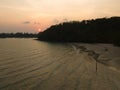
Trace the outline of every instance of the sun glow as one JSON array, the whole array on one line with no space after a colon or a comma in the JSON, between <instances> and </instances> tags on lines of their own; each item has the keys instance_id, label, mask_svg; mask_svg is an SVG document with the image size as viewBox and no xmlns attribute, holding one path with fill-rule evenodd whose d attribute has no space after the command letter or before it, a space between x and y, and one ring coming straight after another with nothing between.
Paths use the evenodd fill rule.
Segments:
<instances>
[{"instance_id":1,"label":"sun glow","mask_svg":"<svg viewBox=\"0 0 120 90\"><path fill-rule=\"evenodd\" d=\"M43 31L39 28L38 27L38 32L42 32Z\"/></svg>"}]
</instances>

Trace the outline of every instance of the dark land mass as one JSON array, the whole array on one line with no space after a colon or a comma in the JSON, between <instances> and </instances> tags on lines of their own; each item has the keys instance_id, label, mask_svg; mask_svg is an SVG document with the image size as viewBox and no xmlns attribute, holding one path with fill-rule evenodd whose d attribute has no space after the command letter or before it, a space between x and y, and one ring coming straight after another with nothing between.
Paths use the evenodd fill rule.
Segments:
<instances>
[{"instance_id":1,"label":"dark land mass","mask_svg":"<svg viewBox=\"0 0 120 90\"><path fill-rule=\"evenodd\" d=\"M39 34L27 33L0 33L0 38L37 38L37 35Z\"/></svg>"},{"instance_id":2,"label":"dark land mass","mask_svg":"<svg viewBox=\"0 0 120 90\"><path fill-rule=\"evenodd\" d=\"M75 42L92 43L110 43L118 45L120 45L120 17L113 17L109 18L101 18L89 20L84 20L79 22L79 21L66 22L55 25L52 26L44 31L45 32L40 32L38 35L38 39L43 41L58 42Z\"/></svg>"}]
</instances>

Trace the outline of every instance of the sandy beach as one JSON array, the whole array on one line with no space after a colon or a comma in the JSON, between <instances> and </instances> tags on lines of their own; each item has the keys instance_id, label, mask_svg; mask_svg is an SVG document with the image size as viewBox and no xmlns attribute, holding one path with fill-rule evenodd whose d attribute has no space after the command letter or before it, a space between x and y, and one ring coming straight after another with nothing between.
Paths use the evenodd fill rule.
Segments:
<instances>
[{"instance_id":1,"label":"sandy beach","mask_svg":"<svg viewBox=\"0 0 120 90\"><path fill-rule=\"evenodd\" d=\"M77 58L72 59L68 59L71 57L67 57L69 58L63 61L62 59L61 61L61 65L56 68L54 68L55 71L50 73L49 78L48 78L40 83L35 89L39 90L120 90L120 47L116 47L112 45L106 44L81 44L75 43L77 44L71 44L72 47L75 53ZM72 54L71 52L71 56L72 58Z\"/></svg>"}]
</instances>

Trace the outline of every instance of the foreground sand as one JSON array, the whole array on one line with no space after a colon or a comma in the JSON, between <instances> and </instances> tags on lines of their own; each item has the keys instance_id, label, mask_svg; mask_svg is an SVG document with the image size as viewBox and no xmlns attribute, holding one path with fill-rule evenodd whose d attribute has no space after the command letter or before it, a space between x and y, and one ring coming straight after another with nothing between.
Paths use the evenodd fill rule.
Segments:
<instances>
[{"instance_id":1,"label":"foreground sand","mask_svg":"<svg viewBox=\"0 0 120 90\"><path fill-rule=\"evenodd\" d=\"M94 44L96 45L86 44L71 44L72 47L75 53L77 58L71 59L72 55L72 52L70 56L70 57L67 58L69 59L57 61L61 63L62 64L58 64L56 68L56 62L55 67L53 66L51 67L55 68L49 71L51 72L47 78L39 83L34 89L37 90L120 90L120 49L119 47L115 47L112 45Z\"/></svg>"}]
</instances>

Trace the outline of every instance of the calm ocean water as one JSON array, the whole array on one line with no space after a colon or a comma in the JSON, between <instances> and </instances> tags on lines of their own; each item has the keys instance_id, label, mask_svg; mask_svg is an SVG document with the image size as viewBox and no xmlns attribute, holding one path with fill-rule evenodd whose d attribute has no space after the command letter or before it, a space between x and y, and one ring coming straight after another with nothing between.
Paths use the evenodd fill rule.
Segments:
<instances>
[{"instance_id":1,"label":"calm ocean water","mask_svg":"<svg viewBox=\"0 0 120 90\"><path fill-rule=\"evenodd\" d=\"M68 44L60 44L43 42L32 39L0 39L0 90L4 89L8 90L12 90L25 89L23 90L37 88L37 86L39 86L41 82L49 78L57 68L59 68L64 61L65 59L69 59L72 52L71 53L72 49Z\"/></svg>"}]
</instances>

